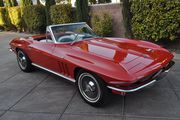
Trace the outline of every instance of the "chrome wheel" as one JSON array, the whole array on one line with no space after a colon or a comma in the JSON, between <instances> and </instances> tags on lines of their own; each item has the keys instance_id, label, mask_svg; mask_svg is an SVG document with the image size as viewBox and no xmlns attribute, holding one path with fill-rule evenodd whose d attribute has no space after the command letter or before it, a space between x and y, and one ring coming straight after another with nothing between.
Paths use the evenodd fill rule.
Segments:
<instances>
[{"instance_id":1,"label":"chrome wheel","mask_svg":"<svg viewBox=\"0 0 180 120\"><path fill-rule=\"evenodd\" d=\"M96 102L100 99L101 95L101 90L99 85L95 77L88 73L83 73L79 76L78 81L78 87L80 92L84 99L85 99L91 103L95 103Z\"/></svg>"},{"instance_id":2,"label":"chrome wheel","mask_svg":"<svg viewBox=\"0 0 180 120\"><path fill-rule=\"evenodd\" d=\"M17 54L19 66L21 67L21 69L25 70L27 66L27 60L25 55L22 51L18 51L18 56Z\"/></svg>"}]
</instances>

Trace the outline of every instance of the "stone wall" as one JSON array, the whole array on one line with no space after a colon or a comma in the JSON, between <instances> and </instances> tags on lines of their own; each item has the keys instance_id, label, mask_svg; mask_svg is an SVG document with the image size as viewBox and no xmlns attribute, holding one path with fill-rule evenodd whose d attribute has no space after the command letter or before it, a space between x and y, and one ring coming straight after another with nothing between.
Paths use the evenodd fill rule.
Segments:
<instances>
[{"instance_id":1,"label":"stone wall","mask_svg":"<svg viewBox=\"0 0 180 120\"><path fill-rule=\"evenodd\" d=\"M113 31L114 35L112 36L117 37L124 37L125 29L124 30L123 20L122 9L122 5L121 3L117 3L115 4L103 4L91 5L90 8L90 12L93 14L97 14L97 15L99 14L106 13L112 16L113 20Z\"/></svg>"}]
</instances>

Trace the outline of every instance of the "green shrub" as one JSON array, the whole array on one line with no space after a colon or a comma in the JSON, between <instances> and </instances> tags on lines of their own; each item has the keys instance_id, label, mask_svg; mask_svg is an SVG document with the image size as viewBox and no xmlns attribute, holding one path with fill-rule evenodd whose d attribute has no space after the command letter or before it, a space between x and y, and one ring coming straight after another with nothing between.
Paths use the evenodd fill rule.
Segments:
<instances>
[{"instance_id":1,"label":"green shrub","mask_svg":"<svg viewBox=\"0 0 180 120\"><path fill-rule=\"evenodd\" d=\"M11 0L5 0L5 6L8 7L12 7L12 5Z\"/></svg>"},{"instance_id":2,"label":"green shrub","mask_svg":"<svg viewBox=\"0 0 180 120\"><path fill-rule=\"evenodd\" d=\"M52 24L59 24L72 22L72 9L71 4L63 4L59 5L54 5L50 7L50 19L51 17Z\"/></svg>"},{"instance_id":3,"label":"green shrub","mask_svg":"<svg viewBox=\"0 0 180 120\"><path fill-rule=\"evenodd\" d=\"M95 0L89 0L90 4L93 5L91 4L96 4L98 2Z\"/></svg>"},{"instance_id":4,"label":"green shrub","mask_svg":"<svg viewBox=\"0 0 180 120\"><path fill-rule=\"evenodd\" d=\"M46 0L46 6L49 7L56 4L55 0Z\"/></svg>"},{"instance_id":5,"label":"green shrub","mask_svg":"<svg viewBox=\"0 0 180 120\"><path fill-rule=\"evenodd\" d=\"M28 6L33 5L33 4L32 0L20 0L20 6Z\"/></svg>"},{"instance_id":6,"label":"green shrub","mask_svg":"<svg viewBox=\"0 0 180 120\"><path fill-rule=\"evenodd\" d=\"M16 29L20 31L22 26L21 10L20 7L9 7L8 9L7 7L9 17L12 25L13 25L17 28Z\"/></svg>"},{"instance_id":7,"label":"green shrub","mask_svg":"<svg viewBox=\"0 0 180 120\"><path fill-rule=\"evenodd\" d=\"M98 0L99 5L101 3L110 3L112 1L110 0Z\"/></svg>"},{"instance_id":8,"label":"green shrub","mask_svg":"<svg viewBox=\"0 0 180 120\"><path fill-rule=\"evenodd\" d=\"M92 19L91 20L92 28L95 32L96 33L101 36L112 36L113 31L112 18L111 16L107 14L104 14L99 16L97 15L93 15Z\"/></svg>"},{"instance_id":9,"label":"green shrub","mask_svg":"<svg viewBox=\"0 0 180 120\"><path fill-rule=\"evenodd\" d=\"M6 17L5 15L6 13L6 9L4 7L0 7L0 26L4 28L6 24L6 19L5 21Z\"/></svg>"},{"instance_id":10,"label":"green shrub","mask_svg":"<svg viewBox=\"0 0 180 120\"><path fill-rule=\"evenodd\" d=\"M6 29L4 30L9 30L13 29L13 27L10 21L8 13L6 8L2 7L0 7L0 27Z\"/></svg>"},{"instance_id":11,"label":"green shrub","mask_svg":"<svg viewBox=\"0 0 180 120\"><path fill-rule=\"evenodd\" d=\"M45 9L45 7L40 5L35 5L31 6L27 6L23 7L23 14L22 12L24 22L27 27L27 28L29 31L30 32L40 32L45 31L46 25Z\"/></svg>"},{"instance_id":12,"label":"green shrub","mask_svg":"<svg viewBox=\"0 0 180 120\"><path fill-rule=\"evenodd\" d=\"M135 38L141 39L152 40L156 41L168 39L166 40L175 40L180 34L180 1L178 0L133 0L132 2L131 11L133 15L132 22L132 30Z\"/></svg>"},{"instance_id":13,"label":"green shrub","mask_svg":"<svg viewBox=\"0 0 180 120\"><path fill-rule=\"evenodd\" d=\"M18 6L18 4L17 0L11 0L12 7L13 6Z\"/></svg>"},{"instance_id":14,"label":"green shrub","mask_svg":"<svg viewBox=\"0 0 180 120\"><path fill-rule=\"evenodd\" d=\"M4 1L2 0L0 0L0 7L4 7Z\"/></svg>"}]
</instances>

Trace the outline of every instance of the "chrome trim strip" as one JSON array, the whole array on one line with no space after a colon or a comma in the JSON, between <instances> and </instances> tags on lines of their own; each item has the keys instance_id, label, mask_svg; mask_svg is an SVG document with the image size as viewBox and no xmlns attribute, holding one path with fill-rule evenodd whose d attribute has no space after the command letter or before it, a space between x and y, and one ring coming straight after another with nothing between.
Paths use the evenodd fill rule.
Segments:
<instances>
[{"instance_id":1,"label":"chrome trim strip","mask_svg":"<svg viewBox=\"0 0 180 120\"><path fill-rule=\"evenodd\" d=\"M87 23L85 22L78 22L76 23L68 23L62 24L50 25L47 27L54 27L59 26L72 25L85 24Z\"/></svg>"},{"instance_id":2,"label":"chrome trim strip","mask_svg":"<svg viewBox=\"0 0 180 120\"><path fill-rule=\"evenodd\" d=\"M132 89L128 90L121 89L110 86L106 86L111 89L119 92L123 92L127 93L130 92L134 92L148 86L149 85L150 85L157 81L158 80L152 80L152 81L137 88Z\"/></svg>"},{"instance_id":3,"label":"chrome trim strip","mask_svg":"<svg viewBox=\"0 0 180 120\"><path fill-rule=\"evenodd\" d=\"M75 80L73 79L58 73L43 67L34 63L32 63L32 65L47 71L61 77L66 79L72 82L75 82Z\"/></svg>"}]
</instances>

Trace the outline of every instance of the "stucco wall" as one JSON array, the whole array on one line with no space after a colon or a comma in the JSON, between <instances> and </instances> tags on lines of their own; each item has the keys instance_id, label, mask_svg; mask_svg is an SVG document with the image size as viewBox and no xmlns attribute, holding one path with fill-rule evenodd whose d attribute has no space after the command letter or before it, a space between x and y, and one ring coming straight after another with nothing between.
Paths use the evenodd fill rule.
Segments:
<instances>
[{"instance_id":1,"label":"stucco wall","mask_svg":"<svg viewBox=\"0 0 180 120\"><path fill-rule=\"evenodd\" d=\"M123 24L122 8L122 4L121 3L118 3L114 4L106 4L94 5L90 6L90 12L93 14L97 14L106 13L112 16L113 20L113 31L114 35L112 36L119 37L124 37L125 30Z\"/></svg>"}]
</instances>

